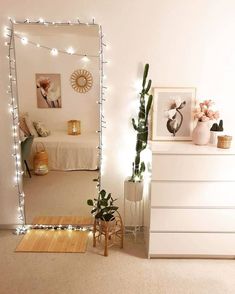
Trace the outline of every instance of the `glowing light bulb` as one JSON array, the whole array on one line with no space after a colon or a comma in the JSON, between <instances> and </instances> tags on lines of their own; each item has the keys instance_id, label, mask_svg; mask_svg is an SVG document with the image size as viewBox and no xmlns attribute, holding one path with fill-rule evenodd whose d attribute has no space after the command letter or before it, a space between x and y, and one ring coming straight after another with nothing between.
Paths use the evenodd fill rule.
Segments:
<instances>
[{"instance_id":1,"label":"glowing light bulb","mask_svg":"<svg viewBox=\"0 0 235 294\"><path fill-rule=\"evenodd\" d=\"M5 37L3 38L8 38L9 36L8 32L6 30L3 35Z\"/></svg>"},{"instance_id":2,"label":"glowing light bulb","mask_svg":"<svg viewBox=\"0 0 235 294\"><path fill-rule=\"evenodd\" d=\"M37 44L36 47L39 48L40 48L40 44Z\"/></svg>"},{"instance_id":3,"label":"glowing light bulb","mask_svg":"<svg viewBox=\"0 0 235 294\"><path fill-rule=\"evenodd\" d=\"M28 43L28 39L25 37L24 36L21 40L21 42L23 45L27 45Z\"/></svg>"},{"instance_id":4,"label":"glowing light bulb","mask_svg":"<svg viewBox=\"0 0 235 294\"><path fill-rule=\"evenodd\" d=\"M56 48L52 48L51 53L51 55L56 56L58 55L58 50Z\"/></svg>"},{"instance_id":5,"label":"glowing light bulb","mask_svg":"<svg viewBox=\"0 0 235 294\"><path fill-rule=\"evenodd\" d=\"M38 22L39 20L39 23L44 23L44 19L43 18L39 18Z\"/></svg>"},{"instance_id":6,"label":"glowing light bulb","mask_svg":"<svg viewBox=\"0 0 235 294\"><path fill-rule=\"evenodd\" d=\"M83 62L88 62L89 60L89 59L85 54L84 57L82 59Z\"/></svg>"},{"instance_id":7,"label":"glowing light bulb","mask_svg":"<svg viewBox=\"0 0 235 294\"><path fill-rule=\"evenodd\" d=\"M71 55L73 55L75 53L75 49L74 51L73 47L69 47L67 50L67 53Z\"/></svg>"}]
</instances>

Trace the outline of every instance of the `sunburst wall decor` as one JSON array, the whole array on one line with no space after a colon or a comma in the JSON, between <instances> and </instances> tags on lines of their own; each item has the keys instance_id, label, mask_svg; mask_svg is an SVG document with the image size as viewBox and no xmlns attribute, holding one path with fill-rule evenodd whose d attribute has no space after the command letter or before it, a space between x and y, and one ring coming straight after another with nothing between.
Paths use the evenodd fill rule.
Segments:
<instances>
[{"instance_id":1,"label":"sunburst wall decor","mask_svg":"<svg viewBox=\"0 0 235 294\"><path fill-rule=\"evenodd\" d=\"M84 93L88 92L91 88L93 84L93 78L90 72L84 69L79 69L81 70L75 70L72 74L70 78L71 85L74 90L80 93Z\"/></svg>"}]
</instances>

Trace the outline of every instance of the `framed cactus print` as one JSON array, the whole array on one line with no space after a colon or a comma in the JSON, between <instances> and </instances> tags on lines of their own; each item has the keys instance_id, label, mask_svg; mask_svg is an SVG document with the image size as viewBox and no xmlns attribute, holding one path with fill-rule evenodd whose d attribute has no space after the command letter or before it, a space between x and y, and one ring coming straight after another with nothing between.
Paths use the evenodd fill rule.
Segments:
<instances>
[{"instance_id":1,"label":"framed cactus print","mask_svg":"<svg viewBox=\"0 0 235 294\"><path fill-rule=\"evenodd\" d=\"M157 87L153 89L154 91L153 109L152 116L152 141L187 141L192 140L192 133L194 125L193 111L194 111L196 104L196 88L190 87Z\"/></svg>"}]
</instances>

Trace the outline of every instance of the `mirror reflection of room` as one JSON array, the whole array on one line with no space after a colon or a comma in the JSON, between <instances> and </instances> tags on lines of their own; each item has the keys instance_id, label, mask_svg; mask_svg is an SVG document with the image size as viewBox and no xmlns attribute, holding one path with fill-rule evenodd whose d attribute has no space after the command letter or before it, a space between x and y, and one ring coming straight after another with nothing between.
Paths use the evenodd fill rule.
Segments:
<instances>
[{"instance_id":1,"label":"mirror reflection of room","mask_svg":"<svg viewBox=\"0 0 235 294\"><path fill-rule=\"evenodd\" d=\"M96 183L92 180L98 177L99 171L98 144L99 146L99 106L98 102L100 93L99 60L99 28L95 25L89 26L63 25L53 26L16 24L15 29L15 45L17 72L21 143L21 150L24 169L23 183L25 195L26 222L31 223L36 216L62 216L89 215L89 210L85 200L96 193Z\"/></svg>"}]
</instances>

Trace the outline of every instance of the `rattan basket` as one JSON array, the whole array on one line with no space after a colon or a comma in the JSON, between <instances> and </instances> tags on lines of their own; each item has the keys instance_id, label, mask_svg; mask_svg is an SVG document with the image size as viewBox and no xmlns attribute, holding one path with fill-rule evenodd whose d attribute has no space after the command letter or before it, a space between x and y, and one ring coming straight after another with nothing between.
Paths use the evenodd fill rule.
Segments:
<instances>
[{"instance_id":1,"label":"rattan basket","mask_svg":"<svg viewBox=\"0 0 235 294\"><path fill-rule=\"evenodd\" d=\"M38 142L36 145L36 152L34 156L33 162L34 170L35 175L46 175L48 172L48 155L46 151L45 147L42 142L41 144L40 142L41 146L41 150L39 150Z\"/></svg>"},{"instance_id":2,"label":"rattan basket","mask_svg":"<svg viewBox=\"0 0 235 294\"><path fill-rule=\"evenodd\" d=\"M226 136L218 136L218 140L217 145L218 148L227 149L229 149L231 147L232 137L233 136L229 136L225 135Z\"/></svg>"}]
</instances>

